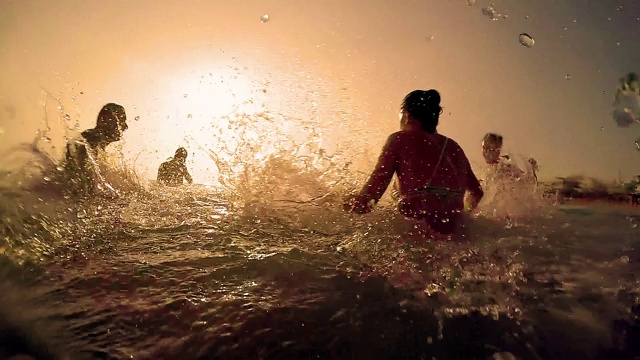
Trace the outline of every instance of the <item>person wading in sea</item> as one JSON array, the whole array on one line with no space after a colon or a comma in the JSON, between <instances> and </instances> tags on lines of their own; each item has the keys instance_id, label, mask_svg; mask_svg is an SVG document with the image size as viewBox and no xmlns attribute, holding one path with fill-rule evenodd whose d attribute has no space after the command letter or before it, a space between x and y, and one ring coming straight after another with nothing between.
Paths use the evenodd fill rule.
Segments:
<instances>
[{"instance_id":1,"label":"person wading in sea","mask_svg":"<svg viewBox=\"0 0 640 360\"><path fill-rule=\"evenodd\" d=\"M192 183L192 178L188 171L185 164L188 153L185 148L181 147L176 150L173 158L171 158L160 165L158 172L157 179L158 183L170 186L176 186L183 185L185 180L190 184Z\"/></svg>"},{"instance_id":2,"label":"person wading in sea","mask_svg":"<svg viewBox=\"0 0 640 360\"><path fill-rule=\"evenodd\" d=\"M98 115L95 127L82 132L78 138L72 140L67 143L64 169L67 181L71 186L73 193L77 195L101 195L109 197L118 197L119 193L112 185L107 182L103 176L98 163L98 153L104 151L107 145L120 140L123 134L128 128L125 110L123 106L114 103L110 103L103 106Z\"/></svg>"},{"instance_id":3,"label":"person wading in sea","mask_svg":"<svg viewBox=\"0 0 640 360\"><path fill-rule=\"evenodd\" d=\"M344 205L345 210L357 213L366 213L372 211L371 204L378 202L387 188L394 174L398 176L399 198L398 209L404 216L423 221L434 231L441 234L453 234L458 227L460 216L464 208L464 194L468 191L470 195L469 209L475 209L484 194L483 190L463 150L454 140L439 134L436 130L442 110L440 106L440 94L435 90L415 90L408 94L402 102L401 130L390 135L387 139L374 170L366 184L358 194L347 199Z\"/></svg>"}]
</instances>

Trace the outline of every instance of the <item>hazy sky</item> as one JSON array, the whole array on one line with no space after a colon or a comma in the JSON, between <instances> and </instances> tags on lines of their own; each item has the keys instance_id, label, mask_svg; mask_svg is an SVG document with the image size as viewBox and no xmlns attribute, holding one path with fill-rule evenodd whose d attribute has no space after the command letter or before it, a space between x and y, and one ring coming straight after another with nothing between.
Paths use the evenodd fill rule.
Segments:
<instances>
[{"instance_id":1,"label":"hazy sky","mask_svg":"<svg viewBox=\"0 0 640 360\"><path fill-rule=\"evenodd\" d=\"M616 178L619 169L625 179L640 172L640 154L633 142L640 134L640 125L619 129L611 116L613 96L618 79L630 71L640 72L640 5L639 1L539 0L535 1L493 0L497 11L509 17L493 21L481 11L491 1L477 1L470 7L466 0L368 0L264 1L68 0L0 0L0 148L33 138L36 129L43 128L46 98L49 122L54 132L63 127L65 114L85 128L93 125L98 109L106 102L118 102L126 107L131 126L124 139L124 150L143 159L136 163L149 176L180 145L215 148L210 141L225 129L216 118L238 107L244 111L265 111L279 116L281 123L256 126L257 134L263 136L271 131L298 131L307 120L318 125L325 143L363 147L373 162L386 136L398 128L398 105L405 94L415 88L440 90L445 108L439 131L459 141L476 167L481 167L480 140L490 130L504 134L508 151L538 158L544 178L581 173L608 179ZM518 44L518 34L528 32L537 42L530 49ZM208 157L196 154L194 166L204 167ZM209 170L195 170L196 181ZM265 12L271 18L266 23L259 21ZM65 108L58 111L56 97ZM54 142L63 140L59 132Z\"/></svg>"}]
</instances>

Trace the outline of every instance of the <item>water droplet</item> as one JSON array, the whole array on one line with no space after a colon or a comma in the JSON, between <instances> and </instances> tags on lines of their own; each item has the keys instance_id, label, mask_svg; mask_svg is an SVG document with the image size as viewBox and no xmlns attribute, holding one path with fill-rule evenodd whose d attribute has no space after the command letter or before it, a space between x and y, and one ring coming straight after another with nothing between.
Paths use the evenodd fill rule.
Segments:
<instances>
[{"instance_id":1,"label":"water droplet","mask_svg":"<svg viewBox=\"0 0 640 360\"><path fill-rule=\"evenodd\" d=\"M236 61L236 58L234 57L232 57L232 61Z\"/></svg>"},{"instance_id":2,"label":"water droplet","mask_svg":"<svg viewBox=\"0 0 640 360\"><path fill-rule=\"evenodd\" d=\"M51 138L50 138L46 136L45 136L41 138L42 140L48 143L49 142L51 142Z\"/></svg>"},{"instance_id":3,"label":"water droplet","mask_svg":"<svg viewBox=\"0 0 640 360\"><path fill-rule=\"evenodd\" d=\"M66 114L65 113L64 118L66 121L70 121L71 119L71 118L69 114Z\"/></svg>"},{"instance_id":4,"label":"water droplet","mask_svg":"<svg viewBox=\"0 0 640 360\"><path fill-rule=\"evenodd\" d=\"M572 22L573 24L577 23L577 20L574 19Z\"/></svg>"},{"instance_id":5,"label":"water droplet","mask_svg":"<svg viewBox=\"0 0 640 360\"><path fill-rule=\"evenodd\" d=\"M493 20L498 20L501 16L502 15L498 13L493 6L493 4L490 4L489 6L482 9L482 14L492 19Z\"/></svg>"},{"instance_id":6,"label":"water droplet","mask_svg":"<svg viewBox=\"0 0 640 360\"><path fill-rule=\"evenodd\" d=\"M616 45L619 46L621 44L620 41L616 41Z\"/></svg>"},{"instance_id":7,"label":"water droplet","mask_svg":"<svg viewBox=\"0 0 640 360\"><path fill-rule=\"evenodd\" d=\"M65 170L64 169L62 166L58 166L57 165L56 170L61 172Z\"/></svg>"},{"instance_id":8,"label":"water droplet","mask_svg":"<svg viewBox=\"0 0 640 360\"><path fill-rule=\"evenodd\" d=\"M467 0L467 2L469 6L473 6L475 4L476 0Z\"/></svg>"},{"instance_id":9,"label":"water droplet","mask_svg":"<svg viewBox=\"0 0 640 360\"><path fill-rule=\"evenodd\" d=\"M614 119L619 127L627 128L633 124L633 123L638 121L636 115L632 109L624 107L617 105L612 114Z\"/></svg>"},{"instance_id":10,"label":"water droplet","mask_svg":"<svg viewBox=\"0 0 640 360\"><path fill-rule=\"evenodd\" d=\"M188 96L188 94L183 94L183 98L187 98Z\"/></svg>"},{"instance_id":11,"label":"water droplet","mask_svg":"<svg viewBox=\"0 0 640 360\"><path fill-rule=\"evenodd\" d=\"M135 121L139 121L140 117L141 116L135 116L134 119Z\"/></svg>"},{"instance_id":12,"label":"water droplet","mask_svg":"<svg viewBox=\"0 0 640 360\"><path fill-rule=\"evenodd\" d=\"M262 23L264 23L270 20L270 18L268 14L264 14L261 18L262 19L260 19Z\"/></svg>"},{"instance_id":13,"label":"water droplet","mask_svg":"<svg viewBox=\"0 0 640 360\"><path fill-rule=\"evenodd\" d=\"M83 95L85 93L82 91L80 91L80 94Z\"/></svg>"},{"instance_id":14,"label":"water droplet","mask_svg":"<svg viewBox=\"0 0 640 360\"><path fill-rule=\"evenodd\" d=\"M603 131L604 131L604 127L601 127L600 130Z\"/></svg>"},{"instance_id":15,"label":"water droplet","mask_svg":"<svg viewBox=\"0 0 640 360\"><path fill-rule=\"evenodd\" d=\"M535 41L529 34L525 33L521 33L519 36L519 40L520 44L528 48L532 48L535 44Z\"/></svg>"},{"instance_id":16,"label":"water droplet","mask_svg":"<svg viewBox=\"0 0 640 360\"><path fill-rule=\"evenodd\" d=\"M529 15L525 15L525 20L527 20L531 17Z\"/></svg>"},{"instance_id":17,"label":"water droplet","mask_svg":"<svg viewBox=\"0 0 640 360\"><path fill-rule=\"evenodd\" d=\"M608 17L607 20L610 21L613 19L610 17Z\"/></svg>"},{"instance_id":18,"label":"water droplet","mask_svg":"<svg viewBox=\"0 0 640 360\"><path fill-rule=\"evenodd\" d=\"M44 178L43 176L43 180L46 182L48 182L52 179L51 178L46 176Z\"/></svg>"},{"instance_id":19,"label":"water droplet","mask_svg":"<svg viewBox=\"0 0 640 360\"><path fill-rule=\"evenodd\" d=\"M623 7L622 5L621 5L617 7L617 11L622 11Z\"/></svg>"},{"instance_id":20,"label":"water droplet","mask_svg":"<svg viewBox=\"0 0 640 360\"><path fill-rule=\"evenodd\" d=\"M640 137L638 137L635 141L635 145L637 150L640 151Z\"/></svg>"},{"instance_id":21,"label":"water droplet","mask_svg":"<svg viewBox=\"0 0 640 360\"><path fill-rule=\"evenodd\" d=\"M566 80L571 80L571 78L572 78L570 74L566 74L565 77Z\"/></svg>"},{"instance_id":22,"label":"water droplet","mask_svg":"<svg viewBox=\"0 0 640 360\"><path fill-rule=\"evenodd\" d=\"M432 41L434 38L434 36L432 35L428 37L427 38L428 41Z\"/></svg>"},{"instance_id":23,"label":"water droplet","mask_svg":"<svg viewBox=\"0 0 640 360\"><path fill-rule=\"evenodd\" d=\"M564 29L566 32L567 28L568 27L563 27L563 31Z\"/></svg>"}]
</instances>

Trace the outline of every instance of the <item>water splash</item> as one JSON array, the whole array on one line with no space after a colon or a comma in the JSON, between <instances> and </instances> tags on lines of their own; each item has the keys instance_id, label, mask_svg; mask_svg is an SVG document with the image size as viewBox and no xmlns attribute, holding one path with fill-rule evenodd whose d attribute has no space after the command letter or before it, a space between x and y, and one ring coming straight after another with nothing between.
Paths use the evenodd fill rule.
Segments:
<instances>
[{"instance_id":1,"label":"water splash","mask_svg":"<svg viewBox=\"0 0 640 360\"><path fill-rule=\"evenodd\" d=\"M634 123L640 122L640 82L636 73L629 73L619 80L614 99L613 105L614 109L612 114L614 119L619 127L628 127Z\"/></svg>"},{"instance_id":2,"label":"water splash","mask_svg":"<svg viewBox=\"0 0 640 360\"><path fill-rule=\"evenodd\" d=\"M484 8L482 8L482 13L483 15L488 17L492 20L496 21L502 19L507 19L508 17L509 16L500 13L496 10L495 6L492 2L490 5Z\"/></svg>"},{"instance_id":3,"label":"water splash","mask_svg":"<svg viewBox=\"0 0 640 360\"><path fill-rule=\"evenodd\" d=\"M524 46L528 48L532 48L535 44L535 41L529 34L525 33L521 33L519 36L519 43Z\"/></svg>"}]
</instances>

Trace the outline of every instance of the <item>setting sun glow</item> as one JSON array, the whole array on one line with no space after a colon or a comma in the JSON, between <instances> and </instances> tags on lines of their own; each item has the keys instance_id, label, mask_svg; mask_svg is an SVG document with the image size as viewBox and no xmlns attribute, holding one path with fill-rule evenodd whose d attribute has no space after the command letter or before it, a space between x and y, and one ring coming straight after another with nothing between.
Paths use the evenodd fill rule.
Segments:
<instances>
[{"instance_id":1,"label":"setting sun glow","mask_svg":"<svg viewBox=\"0 0 640 360\"><path fill-rule=\"evenodd\" d=\"M162 81L163 87L157 91L158 97L144 109L137 109L143 114L138 121L125 136L125 144L124 149L129 159L135 161L135 166L145 178L155 179L155 173L160 163L172 156L175 149L181 146L186 147L189 153L187 164L196 182L208 184L217 184L218 170L215 163L209 155L210 152L232 143L235 135L228 124L228 118L240 115L249 116L261 112L264 100L260 95L257 85L253 85L250 79L236 70L223 70L211 71L203 70L176 74ZM224 126L228 131L221 131Z\"/></svg>"}]
</instances>

